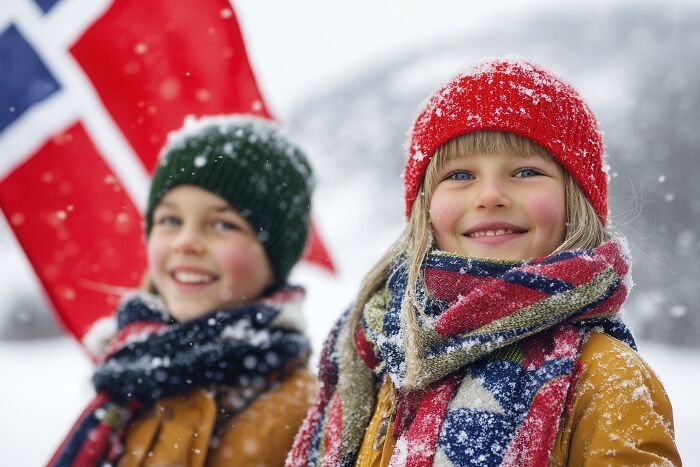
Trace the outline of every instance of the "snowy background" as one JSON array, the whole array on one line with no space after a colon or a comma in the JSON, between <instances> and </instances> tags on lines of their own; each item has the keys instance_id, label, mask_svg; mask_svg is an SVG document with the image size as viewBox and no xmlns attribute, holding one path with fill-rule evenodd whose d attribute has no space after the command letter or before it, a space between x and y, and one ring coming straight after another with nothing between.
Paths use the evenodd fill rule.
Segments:
<instances>
[{"instance_id":1,"label":"snowy background","mask_svg":"<svg viewBox=\"0 0 700 467\"><path fill-rule=\"evenodd\" d=\"M405 133L417 112L418 105L431 91L476 59L515 52L565 76L587 99L602 122L612 168L611 199L613 226L629 237L635 257L635 286L625 314L640 340L641 353L659 375L673 403L678 445L686 465L700 465L700 447L694 440L700 430L700 408L693 399L700 380L700 302L698 254L700 247L700 86L700 1L691 1L547 1L491 1L488 6L448 0L388 2L365 0L351 2L238 0L233 2L247 43L250 58L269 108L309 150L319 184L314 200L315 219L340 272L334 278L315 267L302 264L294 271L293 280L308 287L307 317L316 350L337 315L351 301L362 276L402 229L402 171ZM0 440L6 465L42 465L92 394L89 382L91 364L77 344L59 333L32 272L0 214ZM0 25L6 2L25 0L0 0Z\"/></svg>"}]
</instances>

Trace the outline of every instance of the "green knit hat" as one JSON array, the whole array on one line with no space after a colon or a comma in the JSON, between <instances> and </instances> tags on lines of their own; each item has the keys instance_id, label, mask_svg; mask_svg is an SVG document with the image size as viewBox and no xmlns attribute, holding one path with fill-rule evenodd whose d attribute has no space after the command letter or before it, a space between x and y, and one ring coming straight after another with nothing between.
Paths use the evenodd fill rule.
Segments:
<instances>
[{"instance_id":1,"label":"green knit hat","mask_svg":"<svg viewBox=\"0 0 700 467\"><path fill-rule=\"evenodd\" d=\"M278 281L285 282L292 267L302 254L308 236L311 195L314 183L312 171L303 151L284 136L277 125L267 120L250 116L233 115L186 119L184 127L168 135L168 142L161 152L160 161L152 180L146 216L146 231L149 236L152 227L154 209L167 192L178 185L195 185L222 197L252 225L265 250Z\"/></svg>"}]
</instances>

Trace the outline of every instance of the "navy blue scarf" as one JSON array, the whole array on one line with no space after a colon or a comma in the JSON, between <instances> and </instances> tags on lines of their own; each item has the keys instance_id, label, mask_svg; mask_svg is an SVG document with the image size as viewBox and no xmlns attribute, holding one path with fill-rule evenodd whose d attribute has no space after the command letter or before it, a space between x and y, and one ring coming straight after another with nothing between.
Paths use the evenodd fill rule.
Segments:
<instances>
[{"instance_id":1,"label":"navy blue scarf","mask_svg":"<svg viewBox=\"0 0 700 467\"><path fill-rule=\"evenodd\" d=\"M267 385L304 363L310 351L310 343L299 327L293 315L304 290L298 288L283 288L253 304L217 311L187 322L176 322L167 313L159 299L148 294L136 294L126 298L119 307L117 314L118 331L92 378L97 396L80 417L49 463L50 466L99 465L116 460L120 454L126 426L140 410L163 398L185 394L197 387Z\"/></svg>"}]
</instances>

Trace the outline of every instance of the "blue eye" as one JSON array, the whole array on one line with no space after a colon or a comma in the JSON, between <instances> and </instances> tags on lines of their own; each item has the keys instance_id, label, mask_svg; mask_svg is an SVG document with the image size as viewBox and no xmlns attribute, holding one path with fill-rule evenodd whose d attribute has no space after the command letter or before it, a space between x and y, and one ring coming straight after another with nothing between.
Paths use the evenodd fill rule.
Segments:
<instances>
[{"instance_id":1,"label":"blue eye","mask_svg":"<svg viewBox=\"0 0 700 467\"><path fill-rule=\"evenodd\" d=\"M464 171L455 171L448 175L447 179L456 180L460 181L469 180L473 179L473 175L468 172Z\"/></svg>"},{"instance_id":2,"label":"blue eye","mask_svg":"<svg viewBox=\"0 0 700 467\"><path fill-rule=\"evenodd\" d=\"M518 171L515 175L517 177L523 178L527 178L539 175L541 175L539 172L533 169L529 168L525 168Z\"/></svg>"},{"instance_id":3,"label":"blue eye","mask_svg":"<svg viewBox=\"0 0 700 467\"><path fill-rule=\"evenodd\" d=\"M156 224L160 225L169 226L178 226L182 224L182 222L178 217L170 215L166 215L157 219Z\"/></svg>"},{"instance_id":4,"label":"blue eye","mask_svg":"<svg viewBox=\"0 0 700 467\"><path fill-rule=\"evenodd\" d=\"M232 222L224 220L219 220L214 223L214 227L216 230L229 231L234 231L241 230L240 226Z\"/></svg>"}]
</instances>

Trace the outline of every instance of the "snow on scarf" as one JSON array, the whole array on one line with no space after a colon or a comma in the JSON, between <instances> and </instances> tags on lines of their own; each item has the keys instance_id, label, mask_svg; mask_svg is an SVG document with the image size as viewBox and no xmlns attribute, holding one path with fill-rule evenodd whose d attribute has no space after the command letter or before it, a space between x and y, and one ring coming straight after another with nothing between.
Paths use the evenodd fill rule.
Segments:
<instances>
[{"instance_id":1,"label":"snow on scarf","mask_svg":"<svg viewBox=\"0 0 700 467\"><path fill-rule=\"evenodd\" d=\"M182 323L172 320L159 297L141 293L125 297L117 312L118 329L92 379L97 395L85 410L51 460L48 466L85 466L109 464L119 458L127 423L133 419L139 409L148 407L161 398L184 394L196 387L211 387L220 385L247 386L253 381L264 387L289 371L290 366L303 364L310 351L309 339L301 332L299 303L303 297L303 288L282 288L253 304L215 311L202 317Z\"/></svg>"},{"instance_id":2,"label":"snow on scarf","mask_svg":"<svg viewBox=\"0 0 700 467\"><path fill-rule=\"evenodd\" d=\"M358 330L348 330L346 313L334 328L324 346L320 363L321 391L298 435L286 463L290 466L352 466L375 406L377 377L388 375L397 389L396 440L391 466L546 465L568 400L574 396L580 347L593 329L604 331L634 346L631 336L616 314L631 288L627 247L613 239L592 250L568 251L524 262L476 260L435 251L426 258L424 274L427 291L418 289L418 296L426 306L418 317L424 353L419 381L421 390L405 391L406 357L402 340L400 310L407 283L407 266L400 263L391 275L386 288L366 304ZM353 339L360 354L352 350Z\"/></svg>"}]
</instances>

